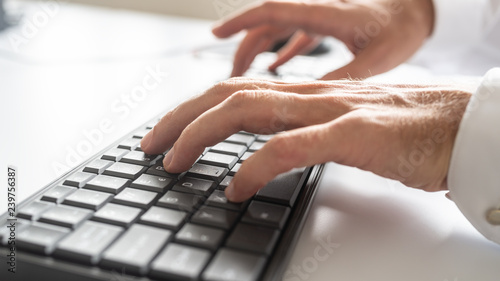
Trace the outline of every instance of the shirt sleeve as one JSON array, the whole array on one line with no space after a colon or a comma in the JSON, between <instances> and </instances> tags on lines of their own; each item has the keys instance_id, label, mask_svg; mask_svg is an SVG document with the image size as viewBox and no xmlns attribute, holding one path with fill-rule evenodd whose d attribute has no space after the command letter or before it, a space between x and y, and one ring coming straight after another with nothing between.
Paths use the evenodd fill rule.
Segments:
<instances>
[{"instance_id":1,"label":"shirt sleeve","mask_svg":"<svg viewBox=\"0 0 500 281\"><path fill-rule=\"evenodd\" d=\"M500 204L500 67L491 70L485 75L481 84L471 99L459 127L452 154L448 177L448 186L451 198L471 224L488 239L500 244L500 220L491 217L493 213L499 214Z\"/></svg>"}]
</instances>

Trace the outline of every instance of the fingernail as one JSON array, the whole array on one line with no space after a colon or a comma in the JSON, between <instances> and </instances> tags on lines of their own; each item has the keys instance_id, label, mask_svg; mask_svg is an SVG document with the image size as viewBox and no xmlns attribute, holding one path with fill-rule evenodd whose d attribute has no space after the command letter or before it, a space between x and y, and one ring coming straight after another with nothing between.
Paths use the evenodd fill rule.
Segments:
<instances>
[{"instance_id":1,"label":"fingernail","mask_svg":"<svg viewBox=\"0 0 500 281\"><path fill-rule=\"evenodd\" d=\"M153 131L152 130L146 134L141 141L141 149L148 149L146 148L150 145L152 138Z\"/></svg>"},{"instance_id":2,"label":"fingernail","mask_svg":"<svg viewBox=\"0 0 500 281\"><path fill-rule=\"evenodd\" d=\"M166 155L163 161L164 168L167 169L170 164L172 161L172 160L174 153L174 147L172 147Z\"/></svg>"},{"instance_id":3,"label":"fingernail","mask_svg":"<svg viewBox=\"0 0 500 281\"><path fill-rule=\"evenodd\" d=\"M232 182L226 187L225 192L226 198L230 201L234 201L235 193L234 189L234 185Z\"/></svg>"}]
</instances>

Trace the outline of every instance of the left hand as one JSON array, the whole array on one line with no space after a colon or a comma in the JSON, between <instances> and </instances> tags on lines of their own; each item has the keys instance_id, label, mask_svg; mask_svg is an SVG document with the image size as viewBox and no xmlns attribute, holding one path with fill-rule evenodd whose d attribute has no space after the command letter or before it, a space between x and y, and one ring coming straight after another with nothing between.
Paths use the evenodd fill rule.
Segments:
<instances>
[{"instance_id":1,"label":"left hand","mask_svg":"<svg viewBox=\"0 0 500 281\"><path fill-rule=\"evenodd\" d=\"M306 83L286 83L244 78L234 78L217 84L199 96L187 101L165 115L155 127L142 141L141 146L146 153L159 154L172 147L164 160L165 169L174 174L189 169L206 147L215 145L238 131L267 134L282 131L286 131L275 136L243 163L226 192L227 198L232 201L242 201L249 198L276 176L293 168L313 165L332 161L370 171L382 176L399 180L406 185L430 191L447 189L446 178L453 145L460 121L471 94L459 89L441 86L385 85L353 81L318 81Z\"/></svg>"}]
</instances>

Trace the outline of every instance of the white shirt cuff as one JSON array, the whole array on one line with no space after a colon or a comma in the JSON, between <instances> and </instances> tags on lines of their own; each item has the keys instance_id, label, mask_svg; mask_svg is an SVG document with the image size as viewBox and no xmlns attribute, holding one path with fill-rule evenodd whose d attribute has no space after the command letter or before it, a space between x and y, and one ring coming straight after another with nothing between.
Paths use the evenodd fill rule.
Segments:
<instances>
[{"instance_id":1,"label":"white shirt cuff","mask_svg":"<svg viewBox=\"0 0 500 281\"><path fill-rule=\"evenodd\" d=\"M500 225L494 225L488 222L487 217L491 210L500 209L500 125L498 125L500 121L500 68L496 68L489 71L485 76L481 84L471 99L459 127L452 154L448 177L448 185L451 197L461 211L474 227L487 238L500 244Z\"/></svg>"}]
</instances>

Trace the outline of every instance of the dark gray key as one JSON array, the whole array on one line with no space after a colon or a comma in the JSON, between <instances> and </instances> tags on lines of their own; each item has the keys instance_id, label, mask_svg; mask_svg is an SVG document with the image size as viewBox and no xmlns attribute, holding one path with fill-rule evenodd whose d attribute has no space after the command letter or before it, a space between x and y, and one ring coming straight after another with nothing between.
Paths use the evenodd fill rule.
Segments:
<instances>
[{"instance_id":1,"label":"dark gray key","mask_svg":"<svg viewBox=\"0 0 500 281\"><path fill-rule=\"evenodd\" d=\"M208 206L202 206L193 216L191 219L191 222L220 228L228 230L232 227L239 215L239 213L234 211L225 209L212 207Z\"/></svg>"},{"instance_id":2,"label":"dark gray key","mask_svg":"<svg viewBox=\"0 0 500 281\"><path fill-rule=\"evenodd\" d=\"M180 192L173 191L169 191L158 200L157 205L174 209L182 211L191 212L200 205L203 201L203 197L198 195L184 193Z\"/></svg>"},{"instance_id":3,"label":"dark gray key","mask_svg":"<svg viewBox=\"0 0 500 281\"><path fill-rule=\"evenodd\" d=\"M124 155L120 161L121 162L138 165L146 166L148 167L157 163L157 161L163 156L161 155L150 155L145 153L141 151L132 151L125 155Z\"/></svg>"},{"instance_id":4,"label":"dark gray key","mask_svg":"<svg viewBox=\"0 0 500 281\"><path fill-rule=\"evenodd\" d=\"M242 164L241 163L237 163L229 172L228 175L233 176L238 172Z\"/></svg>"},{"instance_id":5,"label":"dark gray key","mask_svg":"<svg viewBox=\"0 0 500 281\"><path fill-rule=\"evenodd\" d=\"M259 200L280 204L293 207L298 195L301 190L304 183L307 177L307 174L304 174L305 168L301 168L297 169L294 169L288 172L279 175L271 181L264 187L258 191L255 198Z\"/></svg>"},{"instance_id":6,"label":"dark gray key","mask_svg":"<svg viewBox=\"0 0 500 281\"><path fill-rule=\"evenodd\" d=\"M191 177L195 177L205 179L212 180L218 182L219 182L225 177L229 170L226 168L219 167L207 165L203 164L195 163L187 173L186 175Z\"/></svg>"},{"instance_id":7,"label":"dark gray key","mask_svg":"<svg viewBox=\"0 0 500 281\"><path fill-rule=\"evenodd\" d=\"M94 174L83 172L77 172L75 173L74 173L68 177L66 179L63 184L65 185L78 187L82 187L89 181L96 176Z\"/></svg>"},{"instance_id":8,"label":"dark gray key","mask_svg":"<svg viewBox=\"0 0 500 281\"><path fill-rule=\"evenodd\" d=\"M28 226L32 224L29 220L19 219L15 218L17 219L10 219L0 226L0 244L5 245L9 243L16 243L10 241L15 241L17 233L18 233L23 229Z\"/></svg>"},{"instance_id":9,"label":"dark gray key","mask_svg":"<svg viewBox=\"0 0 500 281\"><path fill-rule=\"evenodd\" d=\"M120 205L112 203L108 203L102 208L94 214L93 220L125 227L127 227L133 223L137 220L142 211L142 210L138 208Z\"/></svg>"},{"instance_id":10,"label":"dark gray key","mask_svg":"<svg viewBox=\"0 0 500 281\"><path fill-rule=\"evenodd\" d=\"M92 216L92 211L84 209L67 206L62 205L58 205L53 207L41 215L39 221L70 228L75 228Z\"/></svg>"},{"instance_id":11,"label":"dark gray key","mask_svg":"<svg viewBox=\"0 0 500 281\"><path fill-rule=\"evenodd\" d=\"M118 146L118 148L130 150L134 150L140 143L141 140L136 138L129 138L129 139L122 140Z\"/></svg>"},{"instance_id":12,"label":"dark gray key","mask_svg":"<svg viewBox=\"0 0 500 281\"><path fill-rule=\"evenodd\" d=\"M131 187L146 190L162 193L166 191L175 181L174 179L166 177L162 177L154 175L144 174L138 178L134 181L132 182Z\"/></svg>"},{"instance_id":13,"label":"dark gray key","mask_svg":"<svg viewBox=\"0 0 500 281\"><path fill-rule=\"evenodd\" d=\"M276 135L259 135L258 137L257 135L257 140L262 142L266 142L273 138Z\"/></svg>"},{"instance_id":14,"label":"dark gray key","mask_svg":"<svg viewBox=\"0 0 500 281\"><path fill-rule=\"evenodd\" d=\"M107 160L101 159L95 159L95 160L88 164L86 166L83 170L85 172L97 174L101 174L110 166L115 162Z\"/></svg>"},{"instance_id":15,"label":"dark gray key","mask_svg":"<svg viewBox=\"0 0 500 281\"><path fill-rule=\"evenodd\" d=\"M254 152L245 152L242 156L239 161L240 163L246 160L252 155L253 155Z\"/></svg>"},{"instance_id":16,"label":"dark gray key","mask_svg":"<svg viewBox=\"0 0 500 281\"><path fill-rule=\"evenodd\" d=\"M140 221L141 223L153 226L165 228L175 230L179 229L186 220L187 218L187 213L181 211L165 208L153 206L146 213L141 216Z\"/></svg>"},{"instance_id":17,"label":"dark gray key","mask_svg":"<svg viewBox=\"0 0 500 281\"><path fill-rule=\"evenodd\" d=\"M229 176L229 175L225 177L223 181L221 181L218 187L218 189L223 190L225 190L226 187L228 187L233 178L233 176Z\"/></svg>"},{"instance_id":18,"label":"dark gray key","mask_svg":"<svg viewBox=\"0 0 500 281\"><path fill-rule=\"evenodd\" d=\"M242 219L242 221L254 224L263 225L279 228L283 227L291 211L289 207L287 207L270 203L262 202L253 200L250 204L247 210Z\"/></svg>"},{"instance_id":19,"label":"dark gray key","mask_svg":"<svg viewBox=\"0 0 500 281\"><path fill-rule=\"evenodd\" d=\"M188 177L184 177L173 186L172 190L177 191L185 192L199 195L208 196L212 192L216 185L215 181L194 178Z\"/></svg>"},{"instance_id":20,"label":"dark gray key","mask_svg":"<svg viewBox=\"0 0 500 281\"><path fill-rule=\"evenodd\" d=\"M130 180L121 178L114 177L103 175L98 175L86 184L83 188L89 189L116 194L120 192L126 186L131 182Z\"/></svg>"},{"instance_id":21,"label":"dark gray key","mask_svg":"<svg viewBox=\"0 0 500 281\"><path fill-rule=\"evenodd\" d=\"M123 268L142 275L147 273L149 269L149 265L152 260L168 241L171 235L170 231L149 226L135 224L108 249L104 253L103 258L101 263L103 266L121 270Z\"/></svg>"},{"instance_id":22,"label":"dark gray key","mask_svg":"<svg viewBox=\"0 0 500 281\"><path fill-rule=\"evenodd\" d=\"M209 152L202 156L198 162L198 163L216 166L222 167L230 169L237 163L238 159L238 157L234 156L217 153L211 152Z\"/></svg>"},{"instance_id":23,"label":"dark gray key","mask_svg":"<svg viewBox=\"0 0 500 281\"><path fill-rule=\"evenodd\" d=\"M159 255L153 262L151 268L151 275L160 279L173 280L198 280L198 277L208 262L211 255L210 251L172 243L170 243Z\"/></svg>"},{"instance_id":24,"label":"dark gray key","mask_svg":"<svg viewBox=\"0 0 500 281\"><path fill-rule=\"evenodd\" d=\"M225 142L237 144L244 145L248 147L252 144L255 139L255 136L246 134L243 134L237 133L232 135L225 140Z\"/></svg>"},{"instance_id":25,"label":"dark gray key","mask_svg":"<svg viewBox=\"0 0 500 281\"><path fill-rule=\"evenodd\" d=\"M53 252L57 242L62 239L65 235L69 233L69 229L53 226L41 224L34 224L28 226L21 230L17 233L16 242L17 246L21 249L29 250L48 255Z\"/></svg>"},{"instance_id":26,"label":"dark gray key","mask_svg":"<svg viewBox=\"0 0 500 281\"><path fill-rule=\"evenodd\" d=\"M54 204L48 202L34 201L23 207L17 212L17 217L22 218L29 220L37 220L40 216L42 214L54 205Z\"/></svg>"},{"instance_id":27,"label":"dark gray key","mask_svg":"<svg viewBox=\"0 0 500 281\"><path fill-rule=\"evenodd\" d=\"M89 190L83 189L79 189L65 198L63 204L94 210L98 210L112 198L112 194Z\"/></svg>"},{"instance_id":28,"label":"dark gray key","mask_svg":"<svg viewBox=\"0 0 500 281\"><path fill-rule=\"evenodd\" d=\"M248 150L251 152L254 152L261 149L265 144L265 142L255 141L249 148Z\"/></svg>"},{"instance_id":29,"label":"dark gray key","mask_svg":"<svg viewBox=\"0 0 500 281\"><path fill-rule=\"evenodd\" d=\"M219 250L203 274L202 277L204 281L254 281L258 279L264 267L266 259L264 256L257 255L230 249L223 248Z\"/></svg>"},{"instance_id":30,"label":"dark gray key","mask_svg":"<svg viewBox=\"0 0 500 281\"><path fill-rule=\"evenodd\" d=\"M233 248L245 250L262 254L270 255L275 245L280 233L277 229L240 223L236 227L226 242L226 246Z\"/></svg>"},{"instance_id":31,"label":"dark gray key","mask_svg":"<svg viewBox=\"0 0 500 281\"><path fill-rule=\"evenodd\" d=\"M139 130L135 132L134 131L133 137L135 138L142 139L145 135L151 131L151 129L143 129Z\"/></svg>"},{"instance_id":32,"label":"dark gray key","mask_svg":"<svg viewBox=\"0 0 500 281\"><path fill-rule=\"evenodd\" d=\"M176 235L175 237L178 242L198 247L201 247L213 250L216 250L218 246L221 242L224 236L224 230L219 229L187 223Z\"/></svg>"},{"instance_id":33,"label":"dark gray key","mask_svg":"<svg viewBox=\"0 0 500 281\"><path fill-rule=\"evenodd\" d=\"M123 230L121 227L103 224L98 222L86 221L77 229L67 236L58 244L54 254L65 259L78 260L90 264L97 264L101 257L103 252Z\"/></svg>"},{"instance_id":34,"label":"dark gray key","mask_svg":"<svg viewBox=\"0 0 500 281\"><path fill-rule=\"evenodd\" d=\"M73 187L58 185L60 186L57 186L53 187L43 194L41 200L49 202L57 203L61 203L64 199L67 196L78 189Z\"/></svg>"},{"instance_id":35,"label":"dark gray key","mask_svg":"<svg viewBox=\"0 0 500 281\"><path fill-rule=\"evenodd\" d=\"M235 156L240 157L246 152L247 148L245 145L241 145L230 143L224 142L220 142L211 148L210 151L220 153L231 155Z\"/></svg>"},{"instance_id":36,"label":"dark gray key","mask_svg":"<svg viewBox=\"0 0 500 281\"><path fill-rule=\"evenodd\" d=\"M113 176L122 178L131 179L135 179L146 170L146 168L142 166L119 162L117 162L112 165L106 169L103 173L105 175Z\"/></svg>"},{"instance_id":37,"label":"dark gray key","mask_svg":"<svg viewBox=\"0 0 500 281\"><path fill-rule=\"evenodd\" d=\"M154 201L158 195L157 193L149 191L141 190L133 188L126 188L114 197L112 202L124 205L141 208L145 209L153 205Z\"/></svg>"},{"instance_id":38,"label":"dark gray key","mask_svg":"<svg viewBox=\"0 0 500 281\"><path fill-rule=\"evenodd\" d=\"M127 149L116 148L112 148L102 155L101 159L115 161L119 161L123 156L129 152L129 150Z\"/></svg>"},{"instance_id":39,"label":"dark gray key","mask_svg":"<svg viewBox=\"0 0 500 281\"><path fill-rule=\"evenodd\" d=\"M183 174L173 174L166 172L164 168L162 163L159 160L158 163L149 168L146 172L147 174L156 175L162 177L166 177L176 179L181 178L179 177Z\"/></svg>"},{"instance_id":40,"label":"dark gray key","mask_svg":"<svg viewBox=\"0 0 500 281\"><path fill-rule=\"evenodd\" d=\"M224 193L224 191L220 190L215 190L208 198L206 201L206 205L237 211L241 211L245 209L248 204L249 201L247 201L240 203L229 202Z\"/></svg>"}]
</instances>

